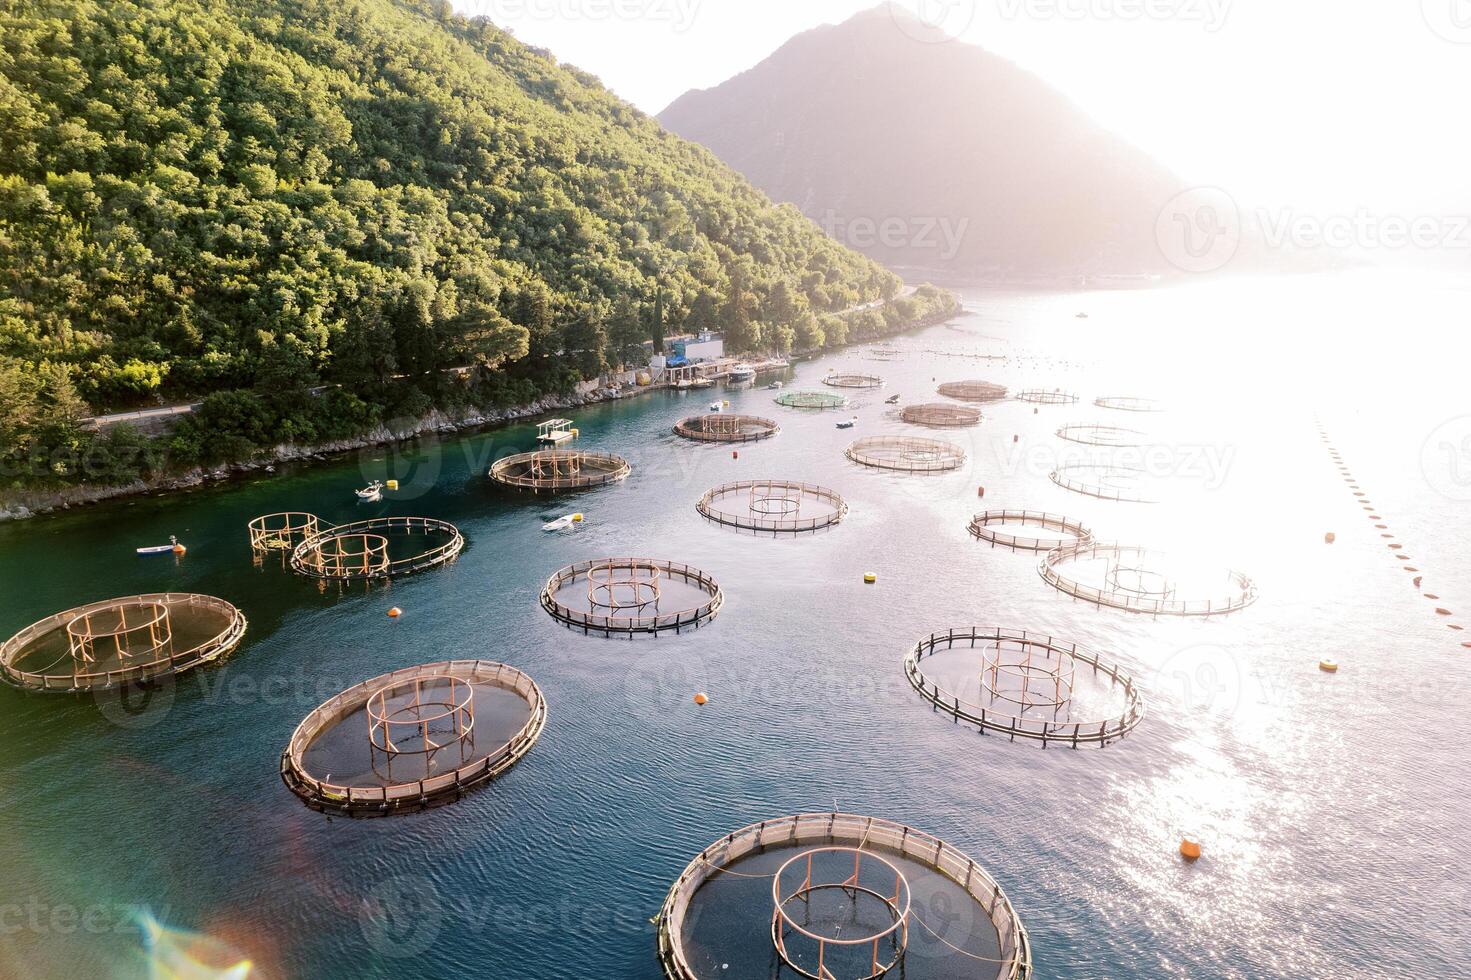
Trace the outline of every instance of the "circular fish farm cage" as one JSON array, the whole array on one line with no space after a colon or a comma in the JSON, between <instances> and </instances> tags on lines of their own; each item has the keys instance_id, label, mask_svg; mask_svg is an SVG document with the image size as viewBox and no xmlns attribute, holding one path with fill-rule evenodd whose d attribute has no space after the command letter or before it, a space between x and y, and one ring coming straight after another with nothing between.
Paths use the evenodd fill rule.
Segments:
<instances>
[{"instance_id":1,"label":"circular fish farm cage","mask_svg":"<svg viewBox=\"0 0 1471 980\"><path fill-rule=\"evenodd\" d=\"M976 426L983 420L980 410L969 406L940 403L927 403L907 406L900 411L900 416L903 422L935 428L962 428Z\"/></svg>"},{"instance_id":2,"label":"circular fish farm cage","mask_svg":"<svg viewBox=\"0 0 1471 980\"><path fill-rule=\"evenodd\" d=\"M840 409L848 406L848 399L844 396L835 393L808 391L790 391L776 397L775 402L783 407L806 410L823 410Z\"/></svg>"},{"instance_id":3,"label":"circular fish farm cage","mask_svg":"<svg viewBox=\"0 0 1471 980\"><path fill-rule=\"evenodd\" d=\"M314 810L336 815L371 817L420 811L457 801L470 791L505 773L529 751L545 727L547 708L541 691L529 676L508 665L487 661L455 661L405 668L365 681L334 696L302 719L281 756L280 771L286 786Z\"/></svg>"},{"instance_id":4,"label":"circular fish farm cage","mask_svg":"<svg viewBox=\"0 0 1471 980\"><path fill-rule=\"evenodd\" d=\"M762 821L724 836L695 857L671 887L657 918L657 955L668 980L714 980L719 977L801 976L819 980L872 980L885 975L927 980L960 976L1028 980L1034 975L1029 935L1001 887L979 864L946 842L913 827L879 818L832 812L800 814Z\"/></svg>"},{"instance_id":5,"label":"circular fish farm cage","mask_svg":"<svg viewBox=\"0 0 1471 980\"><path fill-rule=\"evenodd\" d=\"M412 574L450 563L463 551L465 540L457 527L449 522L424 517L381 517L330 528L297 544L291 555L290 564L297 573L322 580L343 581L361 581Z\"/></svg>"},{"instance_id":6,"label":"circular fish farm cage","mask_svg":"<svg viewBox=\"0 0 1471 980\"><path fill-rule=\"evenodd\" d=\"M1051 481L1067 490L1095 498L1118 502L1159 503L1159 495L1151 484L1147 471L1136 467L1104 464L1065 464L1050 473Z\"/></svg>"},{"instance_id":7,"label":"circular fish farm cage","mask_svg":"<svg viewBox=\"0 0 1471 980\"><path fill-rule=\"evenodd\" d=\"M248 623L241 610L221 599L197 594L157 593L100 601L55 614L24 629L0 646L0 671L7 682L19 688L41 692L92 692L161 679L228 656L241 642Z\"/></svg>"},{"instance_id":8,"label":"circular fish farm cage","mask_svg":"<svg viewBox=\"0 0 1471 980\"><path fill-rule=\"evenodd\" d=\"M1095 406L1106 409L1139 413L1157 413L1165 411L1164 403L1155 399L1127 396L1103 396L1095 399Z\"/></svg>"},{"instance_id":9,"label":"circular fish farm cage","mask_svg":"<svg viewBox=\"0 0 1471 980\"><path fill-rule=\"evenodd\" d=\"M1171 555L1145 548L1114 544L1089 543L1050 551L1038 565L1040 576L1050 585L1065 594L1097 605L1156 616L1188 616L1207 617L1233 613L1250 605L1257 599L1257 587L1247 575L1224 567L1182 561Z\"/></svg>"},{"instance_id":10,"label":"circular fish farm cage","mask_svg":"<svg viewBox=\"0 0 1471 980\"><path fill-rule=\"evenodd\" d=\"M980 380L966 380L941 384L937 390L940 395L964 401L985 403L1003 400L1008 394L1008 387Z\"/></svg>"},{"instance_id":11,"label":"circular fish farm cage","mask_svg":"<svg viewBox=\"0 0 1471 980\"><path fill-rule=\"evenodd\" d=\"M615 454L574 450L544 450L506 457L494 463L489 474L496 483L517 490L538 493L563 493L593 488L621 481L629 476L631 468L627 460Z\"/></svg>"},{"instance_id":12,"label":"circular fish farm cage","mask_svg":"<svg viewBox=\"0 0 1471 980\"><path fill-rule=\"evenodd\" d=\"M827 488L793 481L758 480L727 483L707 491L697 503L697 511L707 519L725 526L773 534L813 532L834 526L847 517L848 505L837 492Z\"/></svg>"},{"instance_id":13,"label":"circular fish farm cage","mask_svg":"<svg viewBox=\"0 0 1471 980\"><path fill-rule=\"evenodd\" d=\"M580 562L560 570L547 580L539 600L548 614L571 629L607 637L657 636L669 632L677 633L701 627L717 616L725 599L719 584L704 572L687 565L647 558L607 558Z\"/></svg>"},{"instance_id":14,"label":"circular fish farm cage","mask_svg":"<svg viewBox=\"0 0 1471 980\"><path fill-rule=\"evenodd\" d=\"M906 655L903 669L912 687L938 711L987 733L1067 746L1106 745L1132 732L1145 715L1142 697L1132 678L1124 670L1075 644L1035 632L991 627L968 627L934 633L918 642Z\"/></svg>"},{"instance_id":15,"label":"circular fish farm cage","mask_svg":"<svg viewBox=\"0 0 1471 980\"><path fill-rule=\"evenodd\" d=\"M1140 431L1116 426L1095 424L1073 424L1056 429L1056 435L1063 440L1085 445L1120 448L1132 448L1148 445L1148 436Z\"/></svg>"},{"instance_id":16,"label":"circular fish farm cage","mask_svg":"<svg viewBox=\"0 0 1471 980\"><path fill-rule=\"evenodd\" d=\"M319 534L321 529L321 520L315 515L302 512L284 512L260 516L249 522L248 529L252 551L257 558L273 553L290 553L302 542Z\"/></svg>"},{"instance_id":17,"label":"circular fish farm cage","mask_svg":"<svg viewBox=\"0 0 1471 980\"><path fill-rule=\"evenodd\" d=\"M859 439L847 447L845 454L852 461L871 467L911 473L933 473L953 470L962 466L966 458L966 450L951 443L938 440L910 437L875 436Z\"/></svg>"},{"instance_id":18,"label":"circular fish farm cage","mask_svg":"<svg viewBox=\"0 0 1471 980\"><path fill-rule=\"evenodd\" d=\"M779 424L774 420L756 416L711 412L706 414L687 417L676 424L673 430L678 436L697 441L723 443L746 443L773 437L781 432Z\"/></svg>"},{"instance_id":19,"label":"circular fish farm cage","mask_svg":"<svg viewBox=\"0 0 1471 980\"><path fill-rule=\"evenodd\" d=\"M1081 523L1061 515L1023 510L992 510L976 515L969 524L969 531L975 537L996 547L1006 547L1012 550L1049 551L1059 548L1091 543L1093 539L1092 531Z\"/></svg>"},{"instance_id":20,"label":"circular fish farm cage","mask_svg":"<svg viewBox=\"0 0 1471 980\"><path fill-rule=\"evenodd\" d=\"M1024 402L1043 405L1068 405L1075 404L1080 400L1077 394L1056 389L1049 390L1048 389L1024 389L1017 394L1017 399Z\"/></svg>"},{"instance_id":21,"label":"circular fish farm cage","mask_svg":"<svg viewBox=\"0 0 1471 980\"><path fill-rule=\"evenodd\" d=\"M883 386L884 381L881 377L873 375L852 373L829 374L821 380L823 384L831 387L853 389L875 389Z\"/></svg>"}]
</instances>

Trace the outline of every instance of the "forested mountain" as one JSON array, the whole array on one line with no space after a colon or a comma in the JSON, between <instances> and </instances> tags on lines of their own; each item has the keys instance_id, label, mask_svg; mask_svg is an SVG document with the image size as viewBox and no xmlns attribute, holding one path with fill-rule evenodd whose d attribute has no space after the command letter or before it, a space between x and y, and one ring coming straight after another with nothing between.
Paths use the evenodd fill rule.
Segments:
<instances>
[{"instance_id":1,"label":"forested mountain","mask_svg":"<svg viewBox=\"0 0 1471 980\"><path fill-rule=\"evenodd\" d=\"M1134 147L1100 127L1061 94L1027 71L977 46L943 38L902 10L885 5L835 25L799 34L758 66L714 88L686 93L658 116L669 130L704 144L777 200L795 203L840 239L885 262L971 274L1000 271L1046 273L1152 271L1166 265L1155 243L1155 225L1162 208L1181 187L1178 179Z\"/></svg>"},{"instance_id":2,"label":"forested mountain","mask_svg":"<svg viewBox=\"0 0 1471 980\"><path fill-rule=\"evenodd\" d=\"M260 444L334 437L383 415L423 413L432 403L524 401L594 375L653 335L686 327L726 327L735 348L822 346L824 315L897 292L897 277L831 240L794 208L774 204L704 149L674 136L579 72L485 21L464 19L439 0L0 0L0 439L11 457L48 446L83 411L217 394L173 448L181 459L227 456ZM208 446L210 425L233 443Z\"/></svg>"}]
</instances>

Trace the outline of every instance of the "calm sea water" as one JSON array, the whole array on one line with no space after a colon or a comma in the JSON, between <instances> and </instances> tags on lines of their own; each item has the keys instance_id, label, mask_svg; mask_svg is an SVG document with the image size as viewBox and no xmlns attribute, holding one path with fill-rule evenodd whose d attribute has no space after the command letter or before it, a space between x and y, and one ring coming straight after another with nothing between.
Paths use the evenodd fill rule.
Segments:
<instances>
[{"instance_id":1,"label":"calm sea water","mask_svg":"<svg viewBox=\"0 0 1471 980\"><path fill-rule=\"evenodd\" d=\"M965 317L895 342L903 356L878 361L857 350L796 368L796 387L815 387L829 365L882 374L888 388L857 400L858 429L839 433L835 415L786 411L763 389L726 393L734 408L780 419L782 435L739 451L678 440L669 427L714 396L658 394L575 412L585 446L622 452L635 466L627 484L556 502L498 494L484 475L495 455L531 446L531 426L405 447L185 495L141 499L0 528L0 631L95 598L163 590L205 591L234 601L251 618L247 641L230 660L131 702L0 694L0 976L146 977L178 940L237 951L268 977L657 977L651 917L688 859L721 834L767 817L835 807L912 823L970 853L1004 885L1032 935L1040 976L1461 976L1471 972L1471 894L1461 852L1469 829L1465 726L1470 628L1471 435L1465 286L1414 277L1348 276L1091 294L968 291ZM304 808L279 782L277 757L299 718L338 689L399 666L467 656L505 660L529 672L545 690L551 717L542 741L505 779L437 812L385 821L329 820ZM1104 750L1068 751L983 737L933 716L902 679L901 655L923 633L972 623L1045 630L1109 653L1143 680L1149 716L1132 736ZM1100 535L1208 556L1253 575L1262 598L1243 614L1212 621L1157 621L1074 603L1041 583L1032 556L987 549L965 531L979 506L1057 510L1090 522ZM292 508L339 522L373 512L454 520L470 542L456 565L373 590L329 590L251 561L244 525L252 516ZM630 554L688 561L718 576L728 596L721 618L696 634L632 643L586 638L555 626L535 601L548 574L580 558ZM982 427L948 434L971 452L963 472L931 478L881 474L846 462L841 450L855 435L920 431L889 417L883 396L932 401L935 382L966 378L1078 391L1075 407L988 406ZM1068 454L1054 429L1088 420L1148 428L1167 449L1144 462L1176 490L1161 506L1102 503L1054 487L1047 472ZM831 533L790 541L748 536L702 523L693 503L712 484L756 476L818 481L848 496L852 517ZM1093 408L1096 395L1168 398L1170 414L1134 417ZM374 508L355 504L350 490L377 476L397 476L405 489ZM1371 520L1331 462L1315 424L1330 435L1380 519ZM183 562L132 555L172 533L190 546ZM144 908L171 930L148 952L132 914ZM577 533L543 534L541 522L576 508L589 516ZM1203 840L1206 857L1189 867L1175 853L1183 833ZM1326 656L1344 665L1332 678L1315 667Z\"/></svg>"}]
</instances>

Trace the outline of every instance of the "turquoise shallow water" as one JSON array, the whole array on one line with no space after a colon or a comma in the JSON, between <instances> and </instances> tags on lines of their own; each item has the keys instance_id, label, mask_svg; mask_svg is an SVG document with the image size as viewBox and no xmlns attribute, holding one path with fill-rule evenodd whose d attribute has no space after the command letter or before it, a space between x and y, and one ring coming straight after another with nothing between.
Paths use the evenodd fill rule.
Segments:
<instances>
[{"instance_id":1,"label":"turquoise shallow water","mask_svg":"<svg viewBox=\"0 0 1471 980\"><path fill-rule=\"evenodd\" d=\"M780 419L781 436L740 450L683 442L669 428L714 396L657 394L575 412L585 447L622 452L635 466L627 483L558 502L499 494L484 475L496 455L530 448L531 425L409 446L187 494L130 501L0 528L1 631L95 598L163 590L203 591L234 601L251 619L246 642L228 662L126 703L0 693L0 976L149 976L132 907L148 908L164 924L230 944L268 977L657 977L651 917L688 859L720 835L762 818L834 807L911 823L967 851L1003 884L1030 931L1041 976L1449 975L1470 973L1468 877L1459 863L1471 785L1463 764L1468 652L1450 624L1471 626L1471 573L1464 558L1471 485L1463 290L1449 283L1344 277L1062 296L970 290L966 317L896 342L902 356L878 361L859 349L796 368L796 385L813 388L829 366L884 374L886 389L856 398L857 429L836 431L837 414L787 411L762 389L726 393L735 408ZM329 820L304 808L280 783L277 757L299 718L337 690L400 666L467 656L508 661L537 679L551 708L543 739L507 777L449 808L393 821ZM931 630L975 624L1041 629L1106 652L1141 678L1149 713L1135 734L1104 750L1070 751L981 737L929 713L899 672L903 651ZM1227 620L1159 621L1075 603L1041 583L1033 556L988 549L968 536L965 523L980 506L1058 510L1091 523L1100 535L1218 556L1256 579L1261 600ZM371 590L330 590L251 561L244 524L256 514L309 509L332 523L378 513L440 517L460 525L470 544L456 565ZM717 576L728 597L719 619L695 634L631 643L583 637L558 627L536 604L545 577L576 559L630 554L689 562ZM944 434L970 453L962 472L926 478L878 473L845 461L842 447L861 434L928 433L891 418L882 397L933 401L935 382L968 378L1078 391L1078 406L988 405L982 427ZM1055 463L1077 461L1052 431L1074 421L1146 426L1169 452L1145 463L1174 489L1165 506L1115 504L1067 493L1047 480ZM702 522L693 503L718 482L761 477L808 480L840 490L853 512L837 530L792 541L748 536ZM1164 396L1171 413L1135 418L1092 408L1095 395ZM1330 460L1314 423L1323 425L1381 518L1372 522ZM350 490L378 476L397 476L404 489L375 507L355 504ZM186 559L137 560L131 551L176 534L190 546ZM576 509L589 517L576 533L543 534L541 522ZM1393 533L1425 580L1416 590L1380 534ZM1174 853L1185 832L1205 842L1206 858L1188 867ZM1344 663L1336 678L1315 669L1327 655Z\"/></svg>"}]
</instances>

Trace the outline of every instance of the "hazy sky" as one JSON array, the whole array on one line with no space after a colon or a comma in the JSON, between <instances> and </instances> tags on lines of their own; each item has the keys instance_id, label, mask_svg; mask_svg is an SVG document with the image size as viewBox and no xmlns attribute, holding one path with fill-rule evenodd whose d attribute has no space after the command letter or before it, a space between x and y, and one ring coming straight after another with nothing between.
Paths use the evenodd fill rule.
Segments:
<instances>
[{"instance_id":1,"label":"hazy sky","mask_svg":"<svg viewBox=\"0 0 1471 980\"><path fill-rule=\"evenodd\" d=\"M1147 150L1193 184L1220 184L1239 200L1337 215L1362 207L1408 217L1471 209L1471 0L904 0L925 18L1024 66L1062 90L1103 123ZM601 78L611 89L653 114L689 88L712 86L758 63L794 34L876 5L870 0L453 0L462 12L481 15Z\"/></svg>"}]
</instances>

